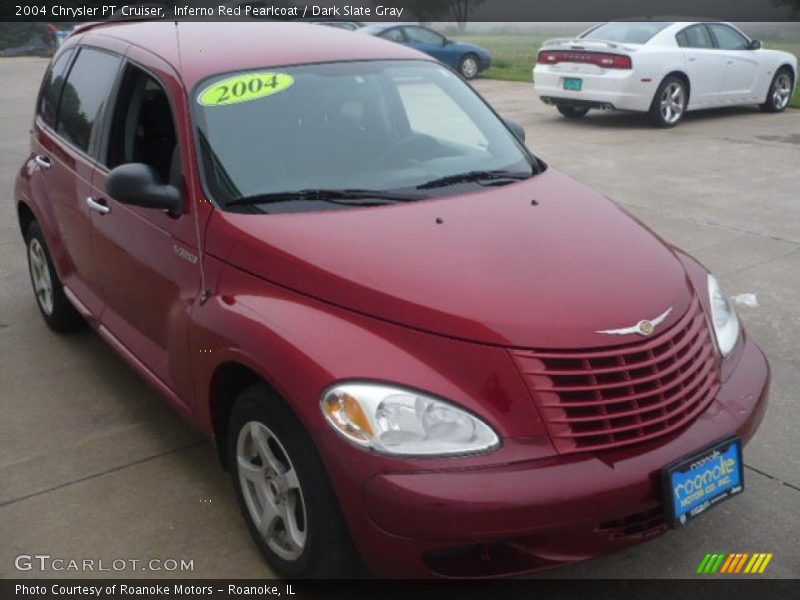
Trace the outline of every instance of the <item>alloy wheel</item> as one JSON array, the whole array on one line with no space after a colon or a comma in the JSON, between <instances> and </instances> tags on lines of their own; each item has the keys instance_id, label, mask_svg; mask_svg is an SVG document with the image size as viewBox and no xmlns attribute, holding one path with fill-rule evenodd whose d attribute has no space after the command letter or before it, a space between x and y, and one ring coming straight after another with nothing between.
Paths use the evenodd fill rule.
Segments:
<instances>
[{"instance_id":1,"label":"alloy wheel","mask_svg":"<svg viewBox=\"0 0 800 600\"><path fill-rule=\"evenodd\" d=\"M307 517L303 492L295 469L284 447L272 431L260 421L250 421L242 427L238 436L236 457L238 475L244 500L252 520L268 547L284 560L291 561L298 559L305 549L307 534Z\"/></svg>"},{"instance_id":2,"label":"alloy wheel","mask_svg":"<svg viewBox=\"0 0 800 600\"><path fill-rule=\"evenodd\" d=\"M660 101L660 110L663 121L669 124L674 124L681 118L685 110L686 100L686 96L684 88L680 82L672 81L664 88Z\"/></svg>"},{"instance_id":3,"label":"alloy wheel","mask_svg":"<svg viewBox=\"0 0 800 600\"><path fill-rule=\"evenodd\" d=\"M461 66L461 72L463 76L467 79L472 79L477 75L478 71L478 65L477 60L473 57L469 56L464 59Z\"/></svg>"},{"instance_id":4,"label":"alloy wheel","mask_svg":"<svg viewBox=\"0 0 800 600\"><path fill-rule=\"evenodd\" d=\"M43 247L39 241L35 238L30 241L28 249L29 267L35 294L40 307L46 315L52 315L54 307L54 302L53 287L47 258Z\"/></svg>"},{"instance_id":5,"label":"alloy wheel","mask_svg":"<svg viewBox=\"0 0 800 600\"><path fill-rule=\"evenodd\" d=\"M788 104L791 98L792 86L792 82L790 76L786 73L781 73L776 79L773 87L772 98L773 106L778 110L783 110Z\"/></svg>"}]
</instances>

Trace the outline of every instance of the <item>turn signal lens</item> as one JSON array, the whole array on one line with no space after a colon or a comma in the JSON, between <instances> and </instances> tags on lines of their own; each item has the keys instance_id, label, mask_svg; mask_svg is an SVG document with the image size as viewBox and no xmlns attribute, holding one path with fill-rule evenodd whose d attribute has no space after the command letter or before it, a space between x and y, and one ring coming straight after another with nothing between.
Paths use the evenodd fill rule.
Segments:
<instances>
[{"instance_id":1,"label":"turn signal lens","mask_svg":"<svg viewBox=\"0 0 800 600\"><path fill-rule=\"evenodd\" d=\"M330 422L336 426L340 431L355 441L362 443L368 442L374 435L372 428L367 417L356 399L347 393L329 394L323 400L323 411Z\"/></svg>"}]
</instances>

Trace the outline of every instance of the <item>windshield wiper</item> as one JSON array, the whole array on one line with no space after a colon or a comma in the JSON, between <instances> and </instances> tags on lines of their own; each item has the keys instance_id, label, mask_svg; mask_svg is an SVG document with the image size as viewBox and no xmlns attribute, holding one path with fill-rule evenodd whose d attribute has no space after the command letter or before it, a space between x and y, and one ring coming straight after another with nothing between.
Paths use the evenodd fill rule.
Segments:
<instances>
[{"instance_id":1,"label":"windshield wiper","mask_svg":"<svg viewBox=\"0 0 800 600\"><path fill-rule=\"evenodd\" d=\"M292 191L266 193L240 197L227 201L226 207L259 204L271 204L305 200L326 202L343 205L374 206L384 205L388 202L409 202L426 198L426 196L419 194L396 192L380 190L358 189L307 189ZM361 200L381 200L385 202L365 202Z\"/></svg>"},{"instance_id":2,"label":"windshield wiper","mask_svg":"<svg viewBox=\"0 0 800 600\"><path fill-rule=\"evenodd\" d=\"M530 178L534 174L525 172L501 170L477 170L439 178L427 182L417 186L417 189L427 189L447 186L462 183L490 181L497 183L491 185L494 185L524 180Z\"/></svg>"}]
</instances>

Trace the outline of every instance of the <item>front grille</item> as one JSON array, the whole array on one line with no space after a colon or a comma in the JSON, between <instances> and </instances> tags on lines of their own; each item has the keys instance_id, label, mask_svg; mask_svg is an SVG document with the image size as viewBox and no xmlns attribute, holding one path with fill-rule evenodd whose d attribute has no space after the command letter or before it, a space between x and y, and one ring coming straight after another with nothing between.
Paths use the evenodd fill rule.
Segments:
<instances>
[{"instance_id":1,"label":"front grille","mask_svg":"<svg viewBox=\"0 0 800 600\"><path fill-rule=\"evenodd\" d=\"M719 387L717 363L714 346L701 304L696 297L686 314L671 328L658 336L638 343L601 350L563 351L512 350L511 354L524 375L537 403L554 444L560 453L568 453L611 448L657 438L676 430L689 423L710 404Z\"/></svg>"}]
</instances>

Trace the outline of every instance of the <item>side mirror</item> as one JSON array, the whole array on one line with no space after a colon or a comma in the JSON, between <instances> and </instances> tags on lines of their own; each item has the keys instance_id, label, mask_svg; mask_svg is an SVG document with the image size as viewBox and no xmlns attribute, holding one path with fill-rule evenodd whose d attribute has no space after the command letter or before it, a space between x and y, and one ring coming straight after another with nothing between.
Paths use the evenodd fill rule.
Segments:
<instances>
[{"instance_id":1,"label":"side mirror","mask_svg":"<svg viewBox=\"0 0 800 600\"><path fill-rule=\"evenodd\" d=\"M751 40L747 47L748 50L758 50L762 48L762 42L759 40Z\"/></svg>"},{"instance_id":2,"label":"side mirror","mask_svg":"<svg viewBox=\"0 0 800 600\"><path fill-rule=\"evenodd\" d=\"M451 40L447 38L443 38L442 45L442 46L446 46L447 45L452 44L452 42Z\"/></svg>"},{"instance_id":3,"label":"side mirror","mask_svg":"<svg viewBox=\"0 0 800 600\"><path fill-rule=\"evenodd\" d=\"M505 124L518 140L524 143L526 138L525 130L521 124L511 119L505 118L503 120Z\"/></svg>"},{"instance_id":4,"label":"side mirror","mask_svg":"<svg viewBox=\"0 0 800 600\"><path fill-rule=\"evenodd\" d=\"M127 163L114 168L109 174L106 181L106 192L115 200L121 203L149 208L167 210L173 213L177 213L181 211L183 204L180 190L174 186L162 184L158 174L152 166L141 163Z\"/></svg>"}]
</instances>

